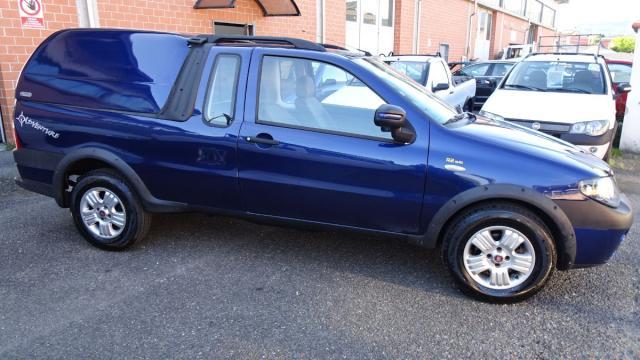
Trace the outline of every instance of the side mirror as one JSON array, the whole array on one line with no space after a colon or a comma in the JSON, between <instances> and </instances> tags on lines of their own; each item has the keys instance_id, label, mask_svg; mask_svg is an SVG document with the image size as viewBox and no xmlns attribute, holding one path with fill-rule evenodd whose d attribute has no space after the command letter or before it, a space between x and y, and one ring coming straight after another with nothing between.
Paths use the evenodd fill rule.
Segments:
<instances>
[{"instance_id":1,"label":"side mirror","mask_svg":"<svg viewBox=\"0 0 640 360\"><path fill-rule=\"evenodd\" d=\"M405 124L406 112L400 107L393 105L383 104L375 111L374 120L375 125L381 127L383 131L390 132L394 129L402 128Z\"/></svg>"},{"instance_id":2,"label":"side mirror","mask_svg":"<svg viewBox=\"0 0 640 360\"><path fill-rule=\"evenodd\" d=\"M617 88L617 89L616 93L619 94L629 93L632 89L631 85L628 83L620 83Z\"/></svg>"},{"instance_id":3,"label":"side mirror","mask_svg":"<svg viewBox=\"0 0 640 360\"><path fill-rule=\"evenodd\" d=\"M406 112L400 107L388 104L383 104L375 111L374 120L375 125L381 127L382 131L387 132L391 132L393 140L400 143L412 143L415 139L416 136L414 131L408 127L406 127Z\"/></svg>"},{"instance_id":4,"label":"side mirror","mask_svg":"<svg viewBox=\"0 0 640 360\"><path fill-rule=\"evenodd\" d=\"M432 87L432 91L434 92L446 90L450 87L448 83L440 83L433 86Z\"/></svg>"}]
</instances>

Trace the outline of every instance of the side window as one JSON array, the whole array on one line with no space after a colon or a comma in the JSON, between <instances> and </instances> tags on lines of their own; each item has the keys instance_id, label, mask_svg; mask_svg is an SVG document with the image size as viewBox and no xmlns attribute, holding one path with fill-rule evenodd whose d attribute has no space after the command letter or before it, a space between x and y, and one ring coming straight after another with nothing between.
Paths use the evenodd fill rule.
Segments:
<instances>
[{"instance_id":1,"label":"side window","mask_svg":"<svg viewBox=\"0 0 640 360\"><path fill-rule=\"evenodd\" d=\"M311 130L317 130L341 134L390 139L390 134L382 131L373 121L375 110L385 102L366 85L349 73L338 67L322 62L296 58L265 56L262 62L259 93L257 122Z\"/></svg>"},{"instance_id":2,"label":"side window","mask_svg":"<svg viewBox=\"0 0 640 360\"><path fill-rule=\"evenodd\" d=\"M209 124L217 126L229 126L233 120L235 101L240 64L240 57L236 55L226 54L217 55L210 78L209 88L205 105L205 119Z\"/></svg>"},{"instance_id":3,"label":"side window","mask_svg":"<svg viewBox=\"0 0 640 360\"><path fill-rule=\"evenodd\" d=\"M438 62L439 63L432 64L430 72L431 74L431 85L432 87L436 85L444 83L449 84L449 79L448 75L447 70L442 63Z\"/></svg>"},{"instance_id":4,"label":"side window","mask_svg":"<svg viewBox=\"0 0 640 360\"><path fill-rule=\"evenodd\" d=\"M630 82L631 76L631 70L632 70L631 66L623 64L615 64L611 63L613 64L608 64L609 69L612 76L613 83L626 83Z\"/></svg>"},{"instance_id":5,"label":"side window","mask_svg":"<svg viewBox=\"0 0 640 360\"><path fill-rule=\"evenodd\" d=\"M484 64L470 65L462 69L461 72L463 75L475 77L478 76L485 76L488 69L490 65L488 62Z\"/></svg>"},{"instance_id":6,"label":"side window","mask_svg":"<svg viewBox=\"0 0 640 360\"><path fill-rule=\"evenodd\" d=\"M505 76L508 71L510 70L513 65L514 64L506 63L495 63L493 68L491 72L491 76L500 77L501 77Z\"/></svg>"}]
</instances>

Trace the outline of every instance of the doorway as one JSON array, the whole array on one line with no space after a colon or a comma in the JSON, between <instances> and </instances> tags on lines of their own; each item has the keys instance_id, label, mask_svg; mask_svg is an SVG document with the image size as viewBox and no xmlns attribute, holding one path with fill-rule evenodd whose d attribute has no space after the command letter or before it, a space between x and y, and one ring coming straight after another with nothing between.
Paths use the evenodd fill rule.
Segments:
<instances>
[{"instance_id":1,"label":"doorway","mask_svg":"<svg viewBox=\"0 0 640 360\"><path fill-rule=\"evenodd\" d=\"M346 39L345 43L347 47L364 50L374 54L387 54L393 51L394 37L394 20L393 20L395 0L346 0Z\"/></svg>"},{"instance_id":2,"label":"doorway","mask_svg":"<svg viewBox=\"0 0 640 360\"><path fill-rule=\"evenodd\" d=\"M475 47L474 52L474 58L480 60L488 60L489 58L492 31L493 15L489 10L483 9L479 9L478 15L478 19L476 39Z\"/></svg>"}]
</instances>

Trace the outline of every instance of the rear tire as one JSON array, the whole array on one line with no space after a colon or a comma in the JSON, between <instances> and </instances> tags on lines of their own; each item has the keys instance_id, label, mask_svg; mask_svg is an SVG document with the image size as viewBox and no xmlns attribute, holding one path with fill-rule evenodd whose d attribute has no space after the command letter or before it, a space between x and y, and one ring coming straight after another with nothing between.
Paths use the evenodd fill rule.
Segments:
<instances>
[{"instance_id":1,"label":"rear tire","mask_svg":"<svg viewBox=\"0 0 640 360\"><path fill-rule=\"evenodd\" d=\"M462 291L478 299L489 302L508 303L521 301L540 291L553 273L556 261L556 249L550 232L542 220L533 212L519 205L503 202L477 206L466 211L455 218L445 233L442 250L443 259Z\"/></svg>"},{"instance_id":2,"label":"rear tire","mask_svg":"<svg viewBox=\"0 0 640 360\"><path fill-rule=\"evenodd\" d=\"M145 211L134 191L118 173L110 169L99 169L88 173L82 176L74 187L71 196L71 211L76 227L89 243L103 250L124 250L146 236L150 227L152 215Z\"/></svg>"}]
</instances>

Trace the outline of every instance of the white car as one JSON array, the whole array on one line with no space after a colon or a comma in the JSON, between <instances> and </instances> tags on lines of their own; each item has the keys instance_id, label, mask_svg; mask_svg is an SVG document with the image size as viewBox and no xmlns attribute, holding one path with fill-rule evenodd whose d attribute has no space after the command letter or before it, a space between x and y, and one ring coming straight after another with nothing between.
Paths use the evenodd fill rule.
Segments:
<instances>
[{"instance_id":1,"label":"white car","mask_svg":"<svg viewBox=\"0 0 640 360\"><path fill-rule=\"evenodd\" d=\"M475 92L476 94L476 81L471 77L459 80L453 78L447 63L440 56L422 55L399 55L386 57L382 59L385 63L389 64L392 68L417 82L446 102L453 107L460 110L469 111L473 111Z\"/></svg>"},{"instance_id":2,"label":"white car","mask_svg":"<svg viewBox=\"0 0 640 360\"><path fill-rule=\"evenodd\" d=\"M614 93L609 72L604 59L595 55L583 54L532 54L516 64L485 103L480 114L492 118L505 120L543 132L574 144L600 158L605 160L609 158L617 124L615 100L618 95ZM627 92L631 90L627 85L618 92Z\"/></svg>"}]
</instances>

